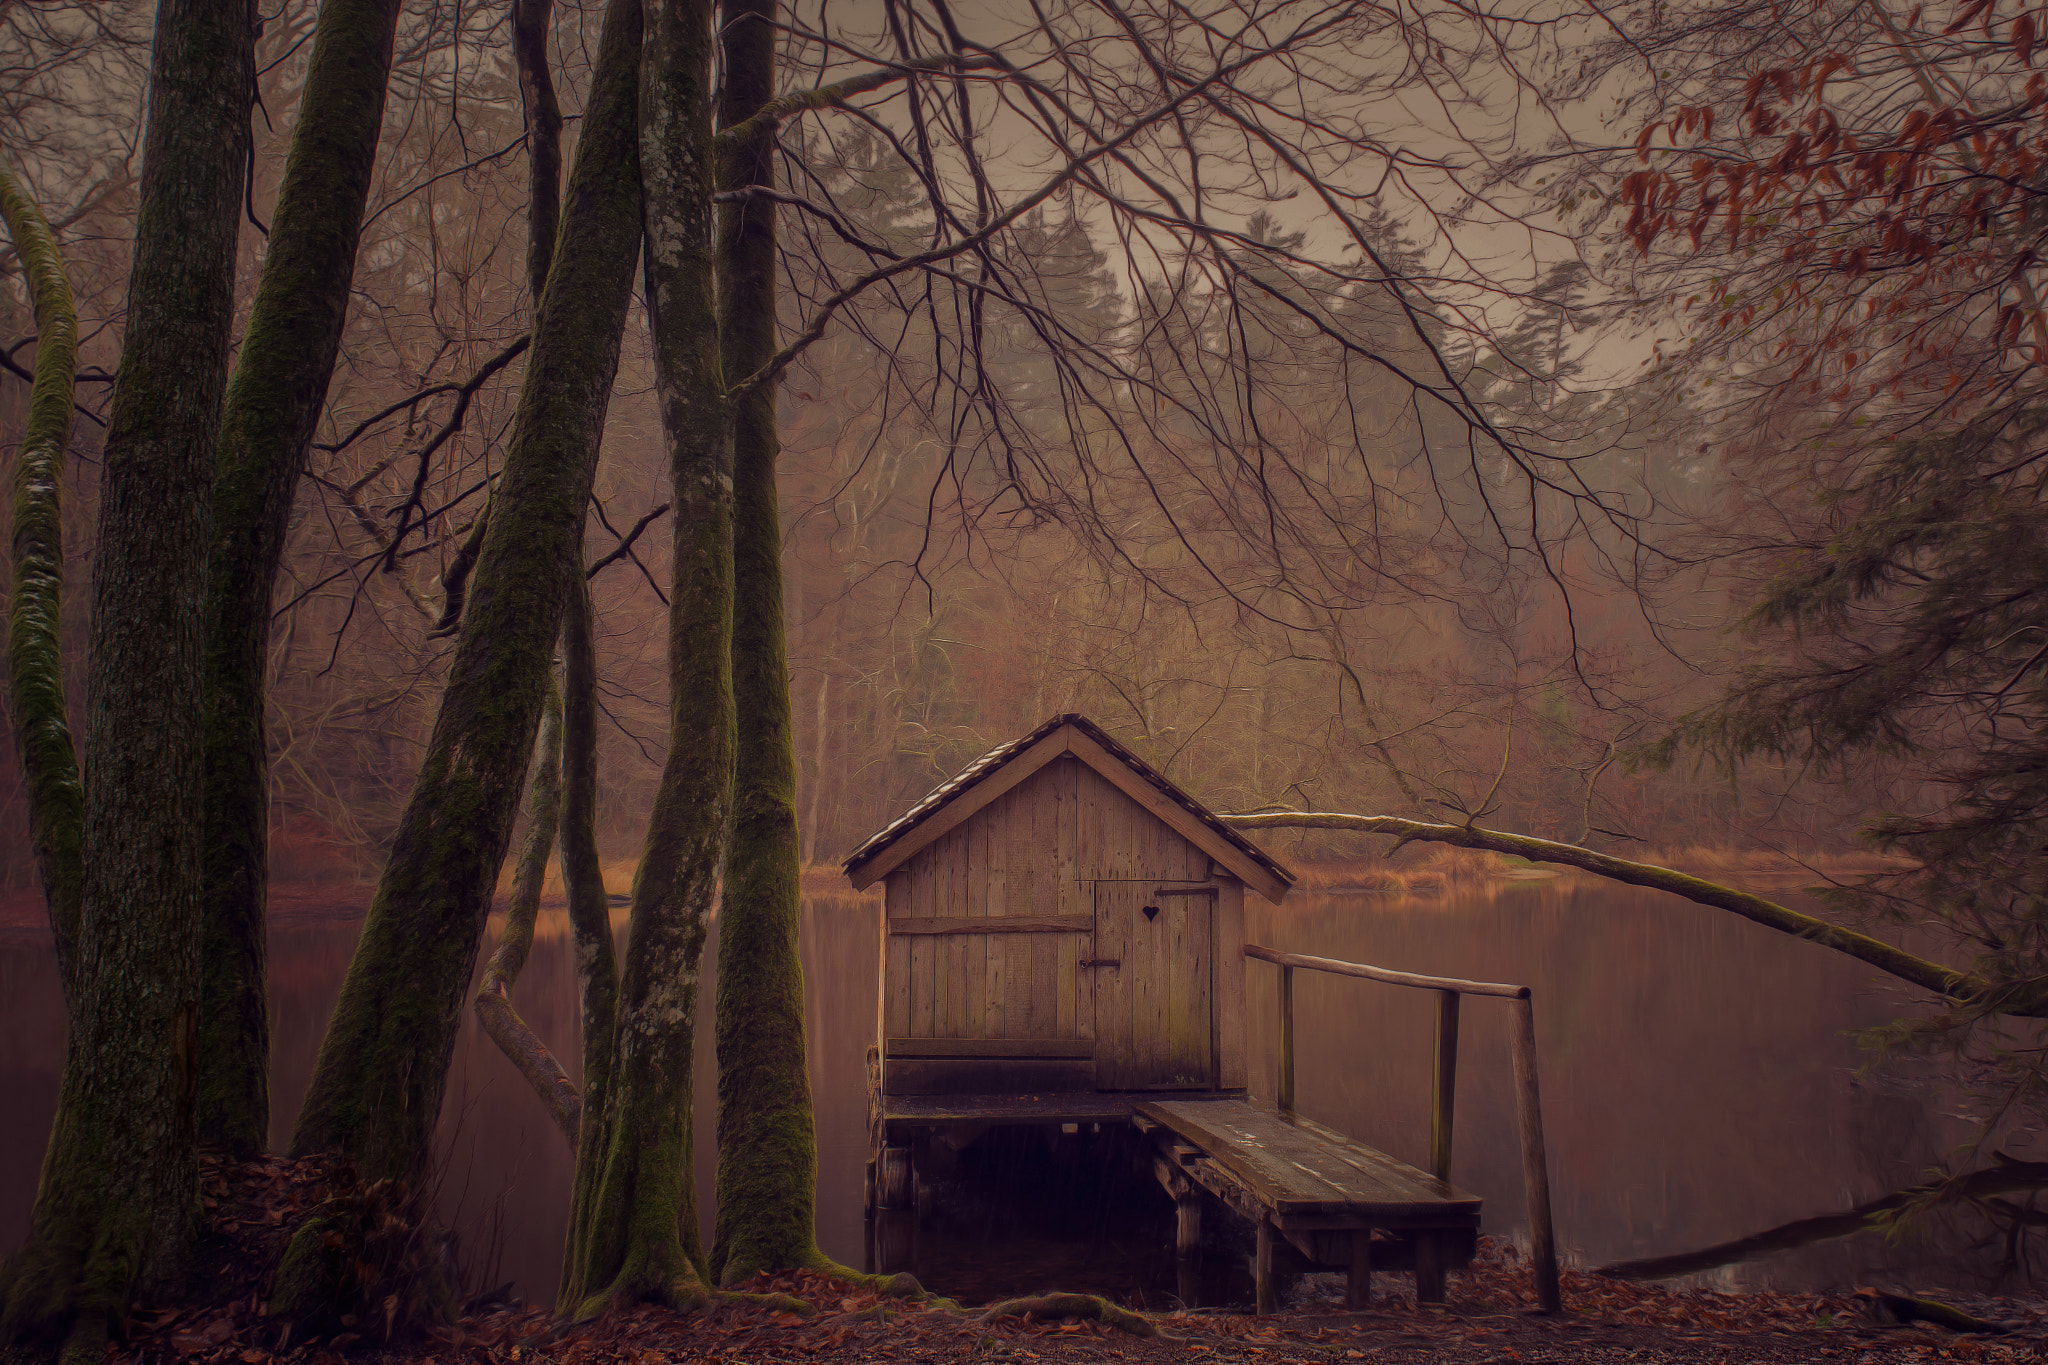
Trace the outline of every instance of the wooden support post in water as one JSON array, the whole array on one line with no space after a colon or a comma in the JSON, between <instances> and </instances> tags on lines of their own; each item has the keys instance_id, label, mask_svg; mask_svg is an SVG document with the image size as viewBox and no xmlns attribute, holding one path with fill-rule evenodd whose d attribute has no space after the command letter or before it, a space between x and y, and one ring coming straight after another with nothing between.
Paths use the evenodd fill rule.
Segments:
<instances>
[{"instance_id":1,"label":"wooden support post in water","mask_svg":"<svg viewBox=\"0 0 2048 1365\"><path fill-rule=\"evenodd\" d=\"M1277 1083L1277 1106L1281 1113L1292 1116L1295 1109L1295 1061L1293 995L1293 968L1282 964L1280 971L1279 994L1279 1069Z\"/></svg>"},{"instance_id":2,"label":"wooden support post in water","mask_svg":"<svg viewBox=\"0 0 2048 1365\"><path fill-rule=\"evenodd\" d=\"M1200 1193L1191 1189L1176 1200L1176 1256L1182 1258L1198 1256L1201 1248L1202 1223Z\"/></svg>"},{"instance_id":3,"label":"wooden support post in water","mask_svg":"<svg viewBox=\"0 0 2048 1365\"><path fill-rule=\"evenodd\" d=\"M1418 1229L1412 1235L1415 1286L1417 1303L1439 1304L1445 1301L1445 1272L1443 1262L1442 1234L1435 1231Z\"/></svg>"},{"instance_id":4,"label":"wooden support post in water","mask_svg":"<svg viewBox=\"0 0 2048 1365\"><path fill-rule=\"evenodd\" d=\"M1459 992L1441 989L1438 994L1431 1121L1431 1170L1439 1180L1448 1181L1451 1171L1460 1002Z\"/></svg>"},{"instance_id":5,"label":"wooden support post in water","mask_svg":"<svg viewBox=\"0 0 2048 1365\"><path fill-rule=\"evenodd\" d=\"M1358 1228L1351 1231L1351 1245L1346 1287L1346 1308L1353 1310L1364 1310L1370 1306L1372 1267L1372 1237L1370 1228Z\"/></svg>"},{"instance_id":6,"label":"wooden support post in water","mask_svg":"<svg viewBox=\"0 0 2048 1365\"><path fill-rule=\"evenodd\" d=\"M881 1149L879 1159L879 1207L887 1209L904 1209L910 1206L913 1196L911 1154L909 1147L904 1145L886 1145Z\"/></svg>"},{"instance_id":7,"label":"wooden support post in water","mask_svg":"<svg viewBox=\"0 0 2048 1365\"><path fill-rule=\"evenodd\" d=\"M1201 1239L1202 1216L1199 1191L1191 1187L1176 1198L1176 1292L1184 1308L1197 1307L1200 1295Z\"/></svg>"},{"instance_id":8,"label":"wooden support post in water","mask_svg":"<svg viewBox=\"0 0 2048 1365\"><path fill-rule=\"evenodd\" d=\"M1553 1227L1537 1073L1537 1060L1532 1001L1526 993L1511 1001L1511 1042L1524 1175L1531 1230L1532 1256L1538 1302L1545 1312L1561 1311L1561 1294Z\"/></svg>"},{"instance_id":9,"label":"wooden support post in water","mask_svg":"<svg viewBox=\"0 0 2048 1365\"><path fill-rule=\"evenodd\" d=\"M1273 1278L1276 1233L1269 1218L1261 1216L1257 1222L1254 1267L1255 1293L1255 1312L1261 1316L1276 1312L1278 1307Z\"/></svg>"}]
</instances>

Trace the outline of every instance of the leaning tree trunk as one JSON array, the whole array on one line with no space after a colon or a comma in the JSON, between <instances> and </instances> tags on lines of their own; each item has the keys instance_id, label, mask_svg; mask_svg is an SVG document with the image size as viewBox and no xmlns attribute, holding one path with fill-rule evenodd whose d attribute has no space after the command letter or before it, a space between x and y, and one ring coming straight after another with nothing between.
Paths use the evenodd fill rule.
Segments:
<instances>
[{"instance_id":1,"label":"leaning tree trunk","mask_svg":"<svg viewBox=\"0 0 2048 1365\"><path fill-rule=\"evenodd\" d=\"M572 1149L576 1146L581 1107L581 1096L554 1055L519 1014L509 995L530 955L549 857L555 842L560 813L562 755L560 698L551 686L536 743L538 757L527 804L527 827L515 869L499 942L487 962L473 1003L480 1026L531 1086Z\"/></svg>"},{"instance_id":2,"label":"leaning tree trunk","mask_svg":"<svg viewBox=\"0 0 2048 1365\"><path fill-rule=\"evenodd\" d=\"M640 230L640 184L635 133L640 19L638 0L612 0L554 256L538 317L513 430L432 738L329 1026L294 1138L294 1151L342 1151L365 1177L423 1175L468 982L511 829L542 706L571 573L581 561L582 530L630 297Z\"/></svg>"},{"instance_id":3,"label":"leaning tree trunk","mask_svg":"<svg viewBox=\"0 0 2048 1365\"><path fill-rule=\"evenodd\" d=\"M380 135L400 0L323 0L260 281L227 395L217 462L206 645L204 987L200 1027L199 1138L238 1157L253 1156L267 1143L269 1050L265 950L268 790L264 711L272 596L295 493L322 412L344 329L361 227Z\"/></svg>"},{"instance_id":4,"label":"leaning tree trunk","mask_svg":"<svg viewBox=\"0 0 2048 1365\"><path fill-rule=\"evenodd\" d=\"M641 163L645 187L646 298L654 337L656 378L673 484L674 544L669 628L670 718L669 748L633 892L631 931L610 1051L588 1094L560 1308L579 1317L646 1299L677 1304L704 1296L693 1180L691 1092L698 971L724 846L731 781L733 721L730 667L732 477L729 426L719 367L717 302L712 253L714 174L710 88L712 17L706 0L658 0L649 9L641 87Z\"/></svg>"},{"instance_id":5,"label":"leaning tree trunk","mask_svg":"<svg viewBox=\"0 0 2048 1365\"><path fill-rule=\"evenodd\" d=\"M0 208L32 294L38 332L29 416L16 457L13 491L7 655L9 711L25 777L31 841L52 927L67 1010L76 1007L76 943L82 864L84 796L66 710L60 635L63 565L62 502L63 468L72 422L78 325L61 254L41 212L4 160L0 160Z\"/></svg>"},{"instance_id":6,"label":"leaning tree trunk","mask_svg":"<svg viewBox=\"0 0 2048 1365\"><path fill-rule=\"evenodd\" d=\"M193 1113L199 997L200 784L205 567L221 397L229 360L237 230L249 147L255 12L247 0L164 0L156 17L144 161L123 347L102 464L83 756L86 787L75 1006L62 1083L28 1238L0 1276L0 1334L10 1338L67 1336L66 1357L95 1362L135 1293L156 1293L177 1282L190 1253L199 1213Z\"/></svg>"},{"instance_id":7,"label":"leaning tree trunk","mask_svg":"<svg viewBox=\"0 0 2048 1365\"><path fill-rule=\"evenodd\" d=\"M733 674L738 723L732 836L725 866L717 963L716 1035L719 1078L717 1218L711 1273L724 1285L761 1271L823 1264L814 1233L816 1150L805 1046L802 971L799 957L800 849L795 811L795 760L786 650L776 465L779 450L773 384L756 383L742 391L735 416L735 596ZM776 205L758 195L730 205L721 217L719 249L720 309L727 382L741 386L776 353ZM774 97L775 0L725 0L721 27L725 73L720 122L728 128L753 119ZM774 186L775 121L761 118L726 147L723 174L728 191Z\"/></svg>"}]
</instances>

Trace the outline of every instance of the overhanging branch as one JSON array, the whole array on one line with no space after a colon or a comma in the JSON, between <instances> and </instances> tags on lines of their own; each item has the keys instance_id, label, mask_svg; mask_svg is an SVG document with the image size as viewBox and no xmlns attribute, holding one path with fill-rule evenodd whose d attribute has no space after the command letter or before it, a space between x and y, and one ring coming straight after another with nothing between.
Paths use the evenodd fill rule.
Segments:
<instances>
[{"instance_id":1,"label":"overhanging branch","mask_svg":"<svg viewBox=\"0 0 2048 1365\"><path fill-rule=\"evenodd\" d=\"M1529 860L1573 867L1621 882L1667 892L1738 915L1769 928L1827 947L1947 998L1983 1004L1991 988L1979 978L1917 956L1865 934L1838 926L1760 897L1672 869L1622 859L1574 845L1469 826L1421 822L1398 817L1348 814L1278 812L1222 816L1225 821L1240 828L1322 828L1395 836L1402 842L1433 842L1521 857ZM2030 999L1992 1012L2039 1017L2043 1008Z\"/></svg>"}]
</instances>

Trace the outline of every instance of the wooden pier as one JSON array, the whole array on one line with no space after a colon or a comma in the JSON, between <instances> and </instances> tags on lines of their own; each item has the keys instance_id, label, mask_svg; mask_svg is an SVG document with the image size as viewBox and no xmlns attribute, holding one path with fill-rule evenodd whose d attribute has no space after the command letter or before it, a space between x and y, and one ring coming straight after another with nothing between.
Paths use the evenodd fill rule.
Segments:
<instances>
[{"instance_id":1,"label":"wooden pier","mask_svg":"<svg viewBox=\"0 0 2048 1365\"><path fill-rule=\"evenodd\" d=\"M1214 1198L1254 1225L1257 1237L1254 1267L1257 1312L1268 1313L1276 1307L1273 1277L1276 1240L1283 1239L1312 1264L1347 1272L1347 1307L1359 1309L1369 1304L1374 1263L1413 1268L1418 1302L1443 1302L1445 1270L1468 1265L1476 1248L1481 1199L1318 1124L1234 1099L1143 1100L1134 1105L1134 1120L1156 1145L1155 1175L1177 1204L1176 1252L1184 1262L1199 1248L1202 1194ZM1395 1237L1374 1239L1375 1229L1394 1233Z\"/></svg>"},{"instance_id":2,"label":"wooden pier","mask_svg":"<svg viewBox=\"0 0 2048 1365\"><path fill-rule=\"evenodd\" d=\"M863 844L844 865L855 888L886 884L877 1046L871 1051L869 1209L875 1216L877 1269L893 1269L930 1200L932 1159L965 1149L992 1128L1027 1126L1122 1133L1175 1202L1184 1299L1189 1299L1205 1204L1225 1207L1254 1227L1257 1308L1272 1311L1279 1261L1347 1272L1349 1302L1365 1305L1374 1269L1413 1269L1421 1301L1442 1301L1445 1272L1468 1265L1476 1246L1481 1199L1449 1184L1460 998L1471 994L1508 999L1539 1301L1553 1311L1559 1304L1528 988L1428 977L1276 951L1246 942L1244 896L1250 890L1279 905L1295 880L1291 872L1085 718L1066 714L983 756ZM1429 1172L1408 1165L1295 1113L1293 975L1303 969L1434 991L1438 1000ZM1248 1100L1246 968L1254 959L1280 968L1277 1107L1258 1107Z\"/></svg>"}]
</instances>

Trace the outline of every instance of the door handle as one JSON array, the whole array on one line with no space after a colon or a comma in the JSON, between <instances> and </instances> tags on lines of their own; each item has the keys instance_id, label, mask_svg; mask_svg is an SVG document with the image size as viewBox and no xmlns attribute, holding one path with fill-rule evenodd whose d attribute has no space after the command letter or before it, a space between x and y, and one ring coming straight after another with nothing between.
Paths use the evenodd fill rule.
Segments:
<instances>
[{"instance_id":1,"label":"door handle","mask_svg":"<svg viewBox=\"0 0 2048 1365\"><path fill-rule=\"evenodd\" d=\"M1106 958L1088 958L1079 960L1078 965L1084 967L1120 967L1120 959Z\"/></svg>"}]
</instances>

